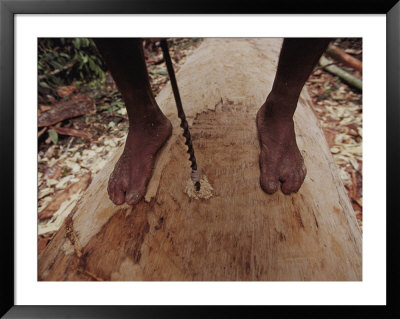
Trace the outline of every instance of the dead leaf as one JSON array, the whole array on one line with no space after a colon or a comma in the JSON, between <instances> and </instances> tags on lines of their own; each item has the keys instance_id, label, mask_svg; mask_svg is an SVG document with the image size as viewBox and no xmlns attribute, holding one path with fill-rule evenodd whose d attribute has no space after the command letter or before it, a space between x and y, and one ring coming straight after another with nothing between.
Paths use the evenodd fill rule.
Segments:
<instances>
[{"instance_id":1,"label":"dead leaf","mask_svg":"<svg viewBox=\"0 0 400 319\"><path fill-rule=\"evenodd\" d=\"M62 173L61 163L64 161L60 160L55 164L47 169L44 173L44 178L47 179L53 179L57 180L61 175Z\"/></svg>"},{"instance_id":2,"label":"dead leaf","mask_svg":"<svg viewBox=\"0 0 400 319\"><path fill-rule=\"evenodd\" d=\"M340 152L340 149L337 147L334 147L330 148L330 150L332 154L336 154Z\"/></svg>"},{"instance_id":3,"label":"dead leaf","mask_svg":"<svg viewBox=\"0 0 400 319\"><path fill-rule=\"evenodd\" d=\"M74 93L78 91L78 87L74 86L62 86L58 88L57 87L56 93L57 91L58 96L62 98L69 96Z\"/></svg>"},{"instance_id":4,"label":"dead leaf","mask_svg":"<svg viewBox=\"0 0 400 319\"><path fill-rule=\"evenodd\" d=\"M323 128L323 131L325 135L326 139L328 143L329 148L332 148L335 144L335 138L338 133L337 130L330 128Z\"/></svg>"},{"instance_id":5,"label":"dead leaf","mask_svg":"<svg viewBox=\"0 0 400 319\"><path fill-rule=\"evenodd\" d=\"M45 112L51 109L52 107L53 106L45 105L40 105L40 110L41 112Z\"/></svg>"}]
</instances>

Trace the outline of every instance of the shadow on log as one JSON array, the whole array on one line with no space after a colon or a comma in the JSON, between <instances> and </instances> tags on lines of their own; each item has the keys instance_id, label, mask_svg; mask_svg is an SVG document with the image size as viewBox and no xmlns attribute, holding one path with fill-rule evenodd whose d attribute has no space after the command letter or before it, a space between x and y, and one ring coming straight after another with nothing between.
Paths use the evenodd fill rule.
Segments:
<instances>
[{"instance_id":1,"label":"shadow on log","mask_svg":"<svg viewBox=\"0 0 400 319\"><path fill-rule=\"evenodd\" d=\"M305 182L297 194L286 196L279 191L273 195L267 195L260 189L258 160L259 150L254 116L271 89L281 44L281 39L206 39L177 74L178 84L193 138L199 170L206 175L214 190L214 196L207 200L192 200L183 192L191 171L171 90L168 85L157 97L158 103L174 125L173 135L161 152L145 200L134 208L127 205L116 206L110 201L106 192L108 178L122 150L117 148L114 159L96 176L83 197L53 240L39 256L38 280L66 280L207 281L268 281L357 281L362 279L361 253L362 249L361 233L323 134L311 109L311 100L304 89L295 116L295 126L299 148L302 152L308 172Z\"/></svg>"}]
</instances>

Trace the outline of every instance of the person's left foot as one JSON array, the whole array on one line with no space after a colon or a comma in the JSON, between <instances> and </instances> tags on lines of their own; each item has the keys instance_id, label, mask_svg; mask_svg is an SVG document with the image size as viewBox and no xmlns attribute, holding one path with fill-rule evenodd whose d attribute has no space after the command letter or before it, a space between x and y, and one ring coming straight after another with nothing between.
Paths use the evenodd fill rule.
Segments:
<instances>
[{"instance_id":1,"label":"person's left foot","mask_svg":"<svg viewBox=\"0 0 400 319\"><path fill-rule=\"evenodd\" d=\"M261 187L266 193L271 194L275 193L282 182L281 189L284 194L290 194L299 190L303 182L306 175L306 169L303 158L297 146L293 121L291 117L284 118L276 116L272 116L268 111L268 107L272 107L271 101L267 99L266 103L258 110L256 122L261 150L259 159L260 167L260 183Z\"/></svg>"}]
</instances>

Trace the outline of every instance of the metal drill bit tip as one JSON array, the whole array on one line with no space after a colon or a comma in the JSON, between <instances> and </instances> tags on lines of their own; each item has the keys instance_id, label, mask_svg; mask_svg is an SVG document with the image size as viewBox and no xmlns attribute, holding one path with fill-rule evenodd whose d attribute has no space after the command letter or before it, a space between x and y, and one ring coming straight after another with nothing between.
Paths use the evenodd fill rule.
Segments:
<instances>
[{"instance_id":1,"label":"metal drill bit tip","mask_svg":"<svg viewBox=\"0 0 400 319\"><path fill-rule=\"evenodd\" d=\"M201 175L199 171L197 170L192 170L191 175L191 180L196 183L195 184L196 191L200 191L201 186L200 183Z\"/></svg>"}]
</instances>

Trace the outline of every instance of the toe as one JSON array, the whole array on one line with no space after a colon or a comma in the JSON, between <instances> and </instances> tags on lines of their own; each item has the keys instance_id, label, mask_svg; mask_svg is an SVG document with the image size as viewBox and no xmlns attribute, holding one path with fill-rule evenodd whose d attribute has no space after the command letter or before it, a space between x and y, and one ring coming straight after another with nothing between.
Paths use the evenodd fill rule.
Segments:
<instances>
[{"instance_id":1,"label":"toe","mask_svg":"<svg viewBox=\"0 0 400 319\"><path fill-rule=\"evenodd\" d=\"M288 194L293 193L298 191L303 183L305 176L305 171L301 170L300 171L294 172L285 179L284 179L282 184L281 189L284 194Z\"/></svg>"},{"instance_id":2,"label":"toe","mask_svg":"<svg viewBox=\"0 0 400 319\"><path fill-rule=\"evenodd\" d=\"M119 189L114 192L113 197L111 200L115 203L113 204L119 205L123 204L125 201L125 192L123 190Z\"/></svg>"},{"instance_id":3,"label":"toe","mask_svg":"<svg viewBox=\"0 0 400 319\"><path fill-rule=\"evenodd\" d=\"M268 157L263 153L265 152L261 152L259 159L260 171L260 185L262 189L262 190L268 194L272 194L276 192L279 186L279 183L278 174L275 167L271 166L266 159Z\"/></svg>"},{"instance_id":4,"label":"toe","mask_svg":"<svg viewBox=\"0 0 400 319\"><path fill-rule=\"evenodd\" d=\"M144 193L136 190L132 190L128 192L127 191L125 199L127 204L132 205L136 205L142 198Z\"/></svg>"},{"instance_id":5,"label":"toe","mask_svg":"<svg viewBox=\"0 0 400 319\"><path fill-rule=\"evenodd\" d=\"M116 205L120 205L124 203L125 201L125 193L122 188L118 187L115 185L110 185L109 183L108 191L109 197L112 202Z\"/></svg>"},{"instance_id":6,"label":"toe","mask_svg":"<svg viewBox=\"0 0 400 319\"><path fill-rule=\"evenodd\" d=\"M283 194L288 195L292 193L293 191L293 187L291 183L292 182L286 181L282 183L281 187L282 193L285 193Z\"/></svg>"},{"instance_id":7,"label":"toe","mask_svg":"<svg viewBox=\"0 0 400 319\"><path fill-rule=\"evenodd\" d=\"M261 187L266 193L271 194L275 193L277 191L279 183L278 178L261 176L260 181Z\"/></svg>"},{"instance_id":8,"label":"toe","mask_svg":"<svg viewBox=\"0 0 400 319\"><path fill-rule=\"evenodd\" d=\"M125 201L125 193L121 183L117 183L115 178L111 177L108 184L107 191L109 195L110 200L116 205L120 205L124 203Z\"/></svg>"},{"instance_id":9,"label":"toe","mask_svg":"<svg viewBox=\"0 0 400 319\"><path fill-rule=\"evenodd\" d=\"M289 195L291 193L295 191L295 178L294 174L291 174L286 177L281 179L282 184L281 185L281 190L285 195Z\"/></svg>"}]
</instances>

